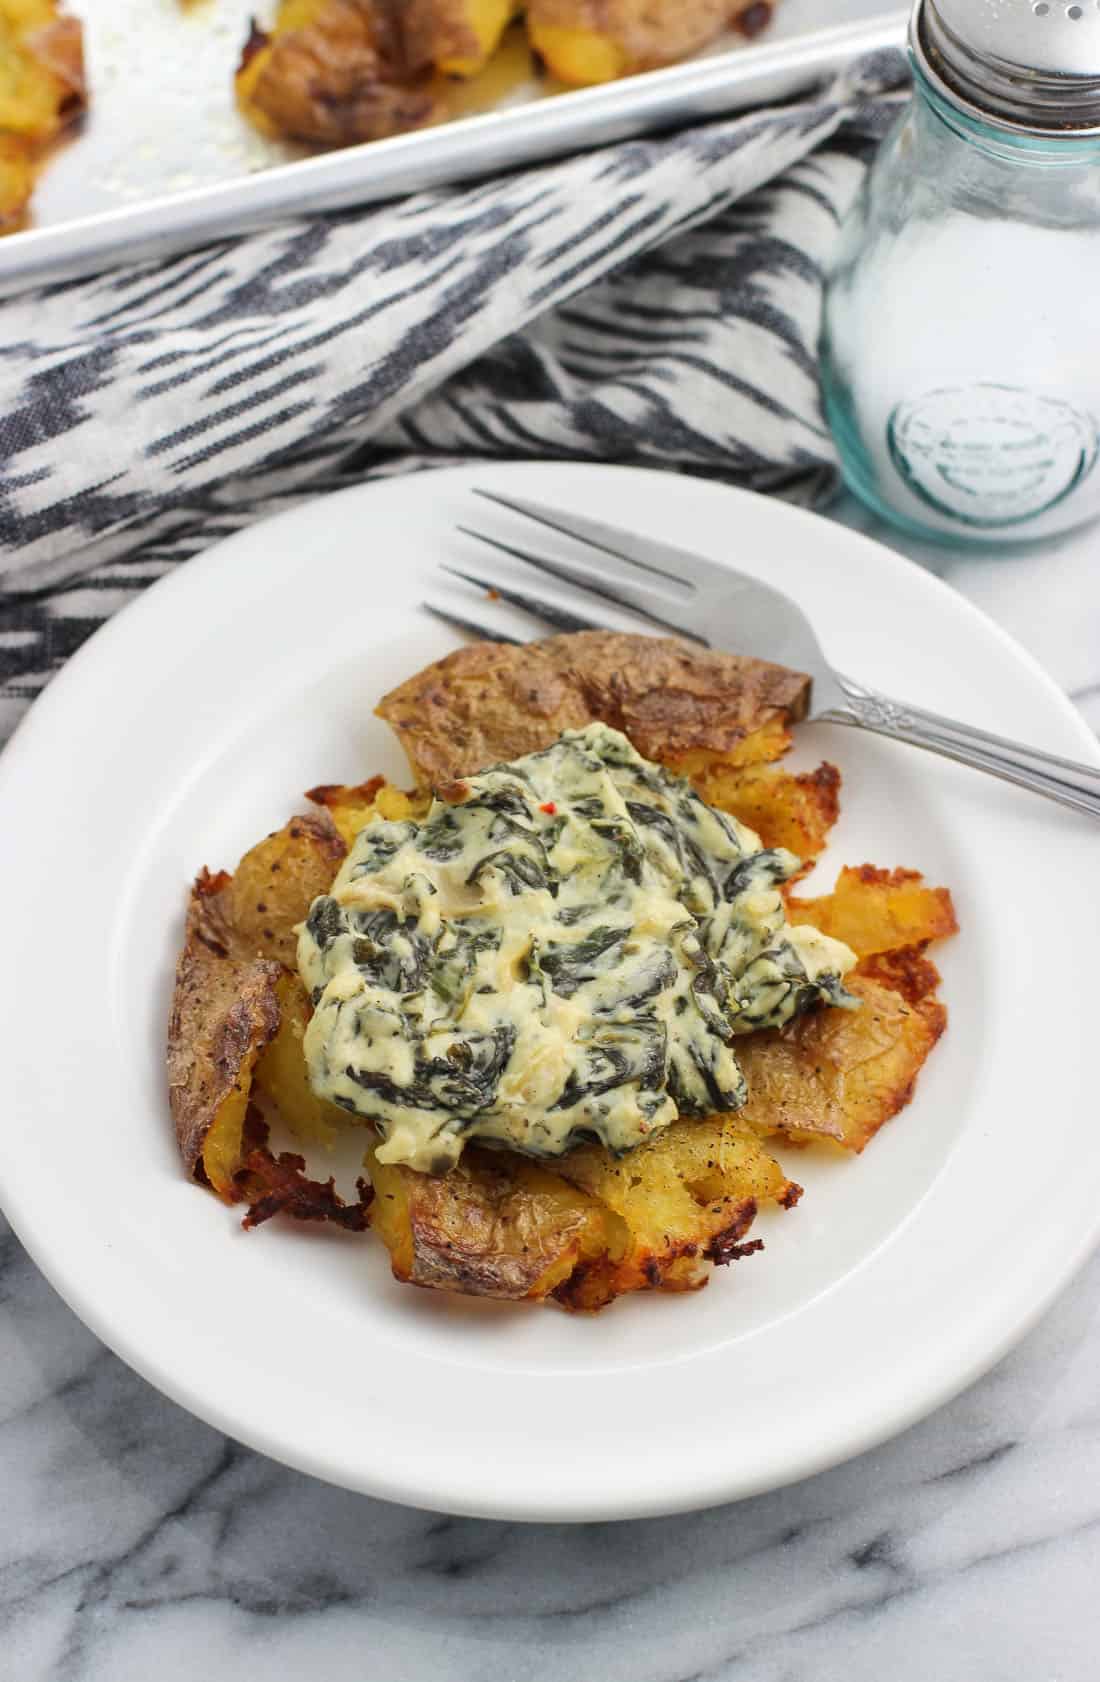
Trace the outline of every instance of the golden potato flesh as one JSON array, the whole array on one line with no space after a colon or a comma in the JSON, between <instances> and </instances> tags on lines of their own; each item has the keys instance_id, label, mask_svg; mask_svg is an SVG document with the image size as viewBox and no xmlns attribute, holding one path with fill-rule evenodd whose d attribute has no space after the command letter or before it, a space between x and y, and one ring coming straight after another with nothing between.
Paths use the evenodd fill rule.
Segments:
<instances>
[{"instance_id":1,"label":"golden potato flesh","mask_svg":"<svg viewBox=\"0 0 1100 1682\"><path fill-rule=\"evenodd\" d=\"M507 27L520 10L517 0L405 0L402 24L408 61L415 65L430 64L442 74L466 78L476 75L485 67L496 50Z\"/></svg>"},{"instance_id":2,"label":"golden potato flesh","mask_svg":"<svg viewBox=\"0 0 1100 1682\"><path fill-rule=\"evenodd\" d=\"M23 137L0 133L0 232L16 229L22 221L33 190L34 180L34 165L31 150Z\"/></svg>"},{"instance_id":3,"label":"golden potato flesh","mask_svg":"<svg viewBox=\"0 0 1100 1682\"><path fill-rule=\"evenodd\" d=\"M808 923L848 945L860 958L920 944L956 933L958 926L949 889L926 887L920 873L905 869L885 870L866 864L859 867L843 867L831 894L805 899L792 895L787 897L788 919L794 925Z\"/></svg>"},{"instance_id":4,"label":"golden potato flesh","mask_svg":"<svg viewBox=\"0 0 1100 1682\"><path fill-rule=\"evenodd\" d=\"M375 817L391 820L412 819L419 822L426 815L430 804L430 795L424 791L402 792L386 782L383 777L377 776L360 785L321 785L308 791L307 799L324 807L349 852L362 828Z\"/></svg>"},{"instance_id":5,"label":"golden potato flesh","mask_svg":"<svg viewBox=\"0 0 1100 1682\"><path fill-rule=\"evenodd\" d=\"M297 967L297 925L304 920L314 899L328 890L347 850L335 828L323 817L302 816L293 819L245 853L231 881L229 914L236 949L245 955L274 959L295 972Z\"/></svg>"},{"instance_id":6,"label":"golden potato flesh","mask_svg":"<svg viewBox=\"0 0 1100 1682\"><path fill-rule=\"evenodd\" d=\"M309 1081L303 1046L304 1035L312 1012L305 989L297 974L283 973L276 984L280 1014L278 1029L255 1062L254 1087L273 1102L282 1120L303 1145L331 1146L340 1130L360 1120L316 1095Z\"/></svg>"},{"instance_id":7,"label":"golden potato flesh","mask_svg":"<svg viewBox=\"0 0 1100 1682\"><path fill-rule=\"evenodd\" d=\"M745 8L742 0L529 0L525 11L530 42L554 75L571 86L599 83L678 61L712 42Z\"/></svg>"},{"instance_id":8,"label":"golden potato flesh","mask_svg":"<svg viewBox=\"0 0 1100 1682\"><path fill-rule=\"evenodd\" d=\"M85 102L85 89L81 24L77 19L62 12L55 0L0 0L0 132L22 136L38 145L51 139Z\"/></svg>"},{"instance_id":9,"label":"golden potato flesh","mask_svg":"<svg viewBox=\"0 0 1100 1682\"><path fill-rule=\"evenodd\" d=\"M349 1205L337 1194L333 1180L318 1182L307 1177L305 1159L289 1153L274 1154L268 1147L268 1126L250 1099L265 1080L269 1096L279 1096L304 1136L309 1124L315 1139L325 1118L308 1088L299 1030L308 1010L299 982L271 960L234 957L229 876L203 871L192 889L183 951L178 962L167 1040L169 1095L178 1146L187 1174L209 1185L227 1203L247 1202L246 1229L280 1213L300 1221L326 1221L355 1232L365 1230L371 1190L360 1180L357 1201Z\"/></svg>"},{"instance_id":10,"label":"golden potato flesh","mask_svg":"<svg viewBox=\"0 0 1100 1682\"><path fill-rule=\"evenodd\" d=\"M568 1153L552 1170L613 1214L629 1235L620 1253L611 1250L564 1281L556 1294L567 1306L594 1309L625 1293L646 1289L682 1290L699 1288L709 1277L707 1262L725 1262L747 1252L740 1245L762 1203L792 1207L801 1191L736 1117L718 1116L677 1122L619 1160L595 1144Z\"/></svg>"},{"instance_id":11,"label":"golden potato flesh","mask_svg":"<svg viewBox=\"0 0 1100 1682\"><path fill-rule=\"evenodd\" d=\"M793 774L769 763L734 768L713 763L690 779L705 802L730 814L756 832L766 848L787 848L805 861L812 861L823 849L839 812L840 772L826 761L811 773Z\"/></svg>"},{"instance_id":12,"label":"golden potato flesh","mask_svg":"<svg viewBox=\"0 0 1100 1682\"><path fill-rule=\"evenodd\" d=\"M407 60L399 10L382 0L282 0L271 33L254 29L244 48L236 79L237 100L244 114L265 133L324 146L340 146L401 133L426 125L441 113L439 94L428 73L417 73Z\"/></svg>"}]
</instances>

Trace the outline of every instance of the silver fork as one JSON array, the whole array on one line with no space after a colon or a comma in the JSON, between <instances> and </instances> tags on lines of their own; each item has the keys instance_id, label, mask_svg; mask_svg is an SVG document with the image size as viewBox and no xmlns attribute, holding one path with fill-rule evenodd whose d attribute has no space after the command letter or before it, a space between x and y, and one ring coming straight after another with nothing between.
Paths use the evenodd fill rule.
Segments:
<instances>
[{"instance_id":1,"label":"silver fork","mask_svg":"<svg viewBox=\"0 0 1100 1682\"><path fill-rule=\"evenodd\" d=\"M795 602L777 590L728 567L586 517L563 514L539 504L482 490L479 496L615 558L632 570L627 577L612 577L589 561L552 559L463 526L459 530L524 565L595 596L625 606L660 628L701 644L753 655L804 673L812 679L810 718L862 728L940 754L1100 819L1100 768L1058 757L880 694L835 671L828 663L810 623ZM605 623L519 588L507 578L444 565L443 570L530 612L560 630L605 629ZM430 612L474 634L497 640L516 641L435 604L424 603Z\"/></svg>"}]
</instances>

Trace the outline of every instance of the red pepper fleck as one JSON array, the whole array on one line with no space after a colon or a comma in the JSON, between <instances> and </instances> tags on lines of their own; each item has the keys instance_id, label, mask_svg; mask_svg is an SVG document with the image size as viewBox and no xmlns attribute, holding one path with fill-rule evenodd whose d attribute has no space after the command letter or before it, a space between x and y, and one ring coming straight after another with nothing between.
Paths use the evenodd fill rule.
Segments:
<instances>
[{"instance_id":1,"label":"red pepper fleck","mask_svg":"<svg viewBox=\"0 0 1100 1682\"><path fill-rule=\"evenodd\" d=\"M548 801L540 804L539 810L551 815L555 815L557 810L556 805L553 801Z\"/></svg>"}]
</instances>

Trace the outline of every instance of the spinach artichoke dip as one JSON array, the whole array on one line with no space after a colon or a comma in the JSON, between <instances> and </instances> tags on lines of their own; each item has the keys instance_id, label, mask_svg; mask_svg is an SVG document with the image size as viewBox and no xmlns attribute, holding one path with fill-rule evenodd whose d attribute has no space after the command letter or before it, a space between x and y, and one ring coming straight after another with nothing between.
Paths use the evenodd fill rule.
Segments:
<instances>
[{"instance_id":1,"label":"spinach artichoke dip","mask_svg":"<svg viewBox=\"0 0 1100 1682\"><path fill-rule=\"evenodd\" d=\"M298 964L315 1009L304 1040L311 1084L318 1095L377 1123L384 1136L378 1159L440 1174L454 1165L469 1139L494 1141L536 1156L557 1156L582 1139L597 1139L618 1155L677 1118L738 1109L748 1094L734 1050L736 1035L783 1024L816 1003L855 1004L841 983L856 958L846 946L809 927L789 927L778 888L799 866L786 849L763 849L754 832L703 802L688 785L639 755L625 736L601 723L564 734L549 748L442 788L423 823L374 819L362 830L328 894L315 900L299 935Z\"/></svg>"}]
</instances>

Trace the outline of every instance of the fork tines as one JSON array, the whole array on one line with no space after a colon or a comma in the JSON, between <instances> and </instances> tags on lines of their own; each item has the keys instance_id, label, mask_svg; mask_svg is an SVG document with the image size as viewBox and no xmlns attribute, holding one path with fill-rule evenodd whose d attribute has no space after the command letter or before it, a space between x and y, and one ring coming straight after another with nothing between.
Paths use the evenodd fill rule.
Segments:
<instances>
[{"instance_id":1,"label":"fork tines","mask_svg":"<svg viewBox=\"0 0 1100 1682\"><path fill-rule=\"evenodd\" d=\"M466 536L527 567L575 588L625 607L660 628L707 645L707 639L675 615L676 595L681 601L696 588L691 578L645 557L670 555L680 562L680 554L579 516L562 517L538 504L502 497L493 492L477 491L488 500L561 533L575 541L611 555L634 571L635 577L620 578L588 562L552 558L461 525L458 529ZM609 628L605 621L575 612L559 603L520 589L507 578L482 571L475 573L442 563L442 569L535 616L561 631ZM465 619L462 627L492 638L495 632ZM457 615L431 607L436 615L457 623Z\"/></svg>"}]
</instances>

